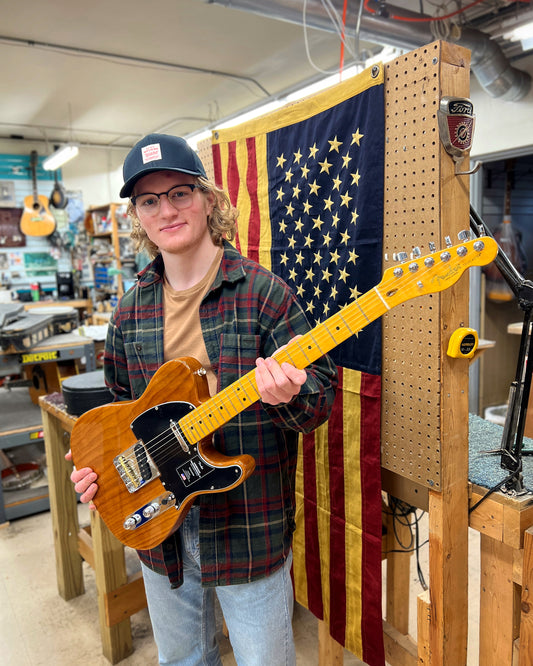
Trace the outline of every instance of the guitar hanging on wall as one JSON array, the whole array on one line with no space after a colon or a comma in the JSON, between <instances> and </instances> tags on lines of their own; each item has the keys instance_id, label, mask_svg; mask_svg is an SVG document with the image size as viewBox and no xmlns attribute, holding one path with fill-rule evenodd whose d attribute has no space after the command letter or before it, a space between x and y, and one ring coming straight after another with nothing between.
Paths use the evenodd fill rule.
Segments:
<instances>
[{"instance_id":1,"label":"guitar hanging on wall","mask_svg":"<svg viewBox=\"0 0 533 666\"><path fill-rule=\"evenodd\" d=\"M30 167L32 174L33 194L25 197L24 202L24 210L20 221L21 231L27 236L48 236L54 232L56 224L55 220L50 211L47 197L43 195L38 195L37 188L37 178L36 173L38 156L36 151L32 151L30 155Z\"/></svg>"},{"instance_id":2,"label":"guitar hanging on wall","mask_svg":"<svg viewBox=\"0 0 533 666\"><path fill-rule=\"evenodd\" d=\"M112 403L91 409L78 418L71 433L71 449L76 468L91 467L98 475L98 489L94 503L107 527L122 543L136 549L149 549L159 544L179 526L195 498L201 494L227 491L242 483L252 474L255 464L253 457L246 454L230 457L214 449L211 438L213 432L260 398L253 370L214 396L210 398L204 369L194 358L187 357L169 361L160 367L139 399ZM468 267L485 265L493 261L499 247L491 237L482 237L387 269L379 284L301 337L292 341L273 355L281 365L285 360L301 370L396 306L415 297L445 290L454 284Z\"/></svg>"}]
</instances>

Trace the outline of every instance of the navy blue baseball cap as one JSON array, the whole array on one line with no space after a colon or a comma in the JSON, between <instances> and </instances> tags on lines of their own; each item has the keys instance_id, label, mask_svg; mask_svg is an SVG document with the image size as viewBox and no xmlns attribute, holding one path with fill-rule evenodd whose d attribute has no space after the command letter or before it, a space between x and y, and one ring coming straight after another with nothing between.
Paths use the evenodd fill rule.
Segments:
<instances>
[{"instance_id":1,"label":"navy blue baseball cap","mask_svg":"<svg viewBox=\"0 0 533 666\"><path fill-rule=\"evenodd\" d=\"M124 184L120 191L120 197L130 197L136 182L143 176L153 172L164 170L176 171L207 178L203 164L196 153L183 138L169 135L153 133L146 136L137 143L126 156L123 166L123 172Z\"/></svg>"}]
</instances>

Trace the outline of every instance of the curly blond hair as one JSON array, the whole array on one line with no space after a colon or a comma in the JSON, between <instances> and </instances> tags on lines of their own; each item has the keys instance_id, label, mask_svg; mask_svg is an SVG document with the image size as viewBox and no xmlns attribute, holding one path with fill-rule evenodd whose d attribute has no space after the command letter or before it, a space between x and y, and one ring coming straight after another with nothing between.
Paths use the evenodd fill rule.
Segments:
<instances>
[{"instance_id":1,"label":"curly blond hair","mask_svg":"<svg viewBox=\"0 0 533 666\"><path fill-rule=\"evenodd\" d=\"M238 215L237 209L232 205L226 192L211 181L202 177L197 177L196 182L202 192L212 194L214 202L213 209L208 219L208 227L214 244L221 247L224 240L233 241L236 235L236 222ZM137 217L135 207L130 200L127 211L132 223L132 230L130 236L134 242L135 252L145 250L152 260L159 254L159 247L150 240Z\"/></svg>"}]
</instances>

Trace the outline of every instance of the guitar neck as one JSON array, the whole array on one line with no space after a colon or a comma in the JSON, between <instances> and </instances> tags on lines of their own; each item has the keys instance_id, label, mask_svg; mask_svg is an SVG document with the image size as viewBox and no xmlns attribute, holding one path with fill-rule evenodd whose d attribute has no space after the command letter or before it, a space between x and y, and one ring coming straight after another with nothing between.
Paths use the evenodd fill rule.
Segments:
<instances>
[{"instance_id":1,"label":"guitar neck","mask_svg":"<svg viewBox=\"0 0 533 666\"><path fill-rule=\"evenodd\" d=\"M351 303L304 335L276 352L273 356L279 363L288 362L299 369L303 369L357 333L370 323L380 317L390 308L378 291L379 285ZM180 419L179 424L183 434L191 445L203 439L260 399L255 378L255 370L252 370L213 397L203 403L190 413Z\"/></svg>"}]
</instances>

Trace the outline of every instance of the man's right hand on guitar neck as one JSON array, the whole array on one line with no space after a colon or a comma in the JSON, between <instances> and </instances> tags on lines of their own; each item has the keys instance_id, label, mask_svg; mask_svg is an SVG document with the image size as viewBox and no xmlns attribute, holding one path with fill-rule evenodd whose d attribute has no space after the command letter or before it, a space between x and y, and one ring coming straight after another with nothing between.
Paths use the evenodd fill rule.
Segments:
<instances>
[{"instance_id":1,"label":"man's right hand on guitar neck","mask_svg":"<svg viewBox=\"0 0 533 666\"><path fill-rule=\"evenodd\" d=\"M89 509L93 510L96 508L92 501L98 489L97 480L97 474L90 468L86 467L79 470L74 468L70 478L74 485L75 491L80 494L80 501L83 503L90 503ZM72 455L70 450L65 456L66 460L72 461Z\"/></svg>"}]
</instances>

